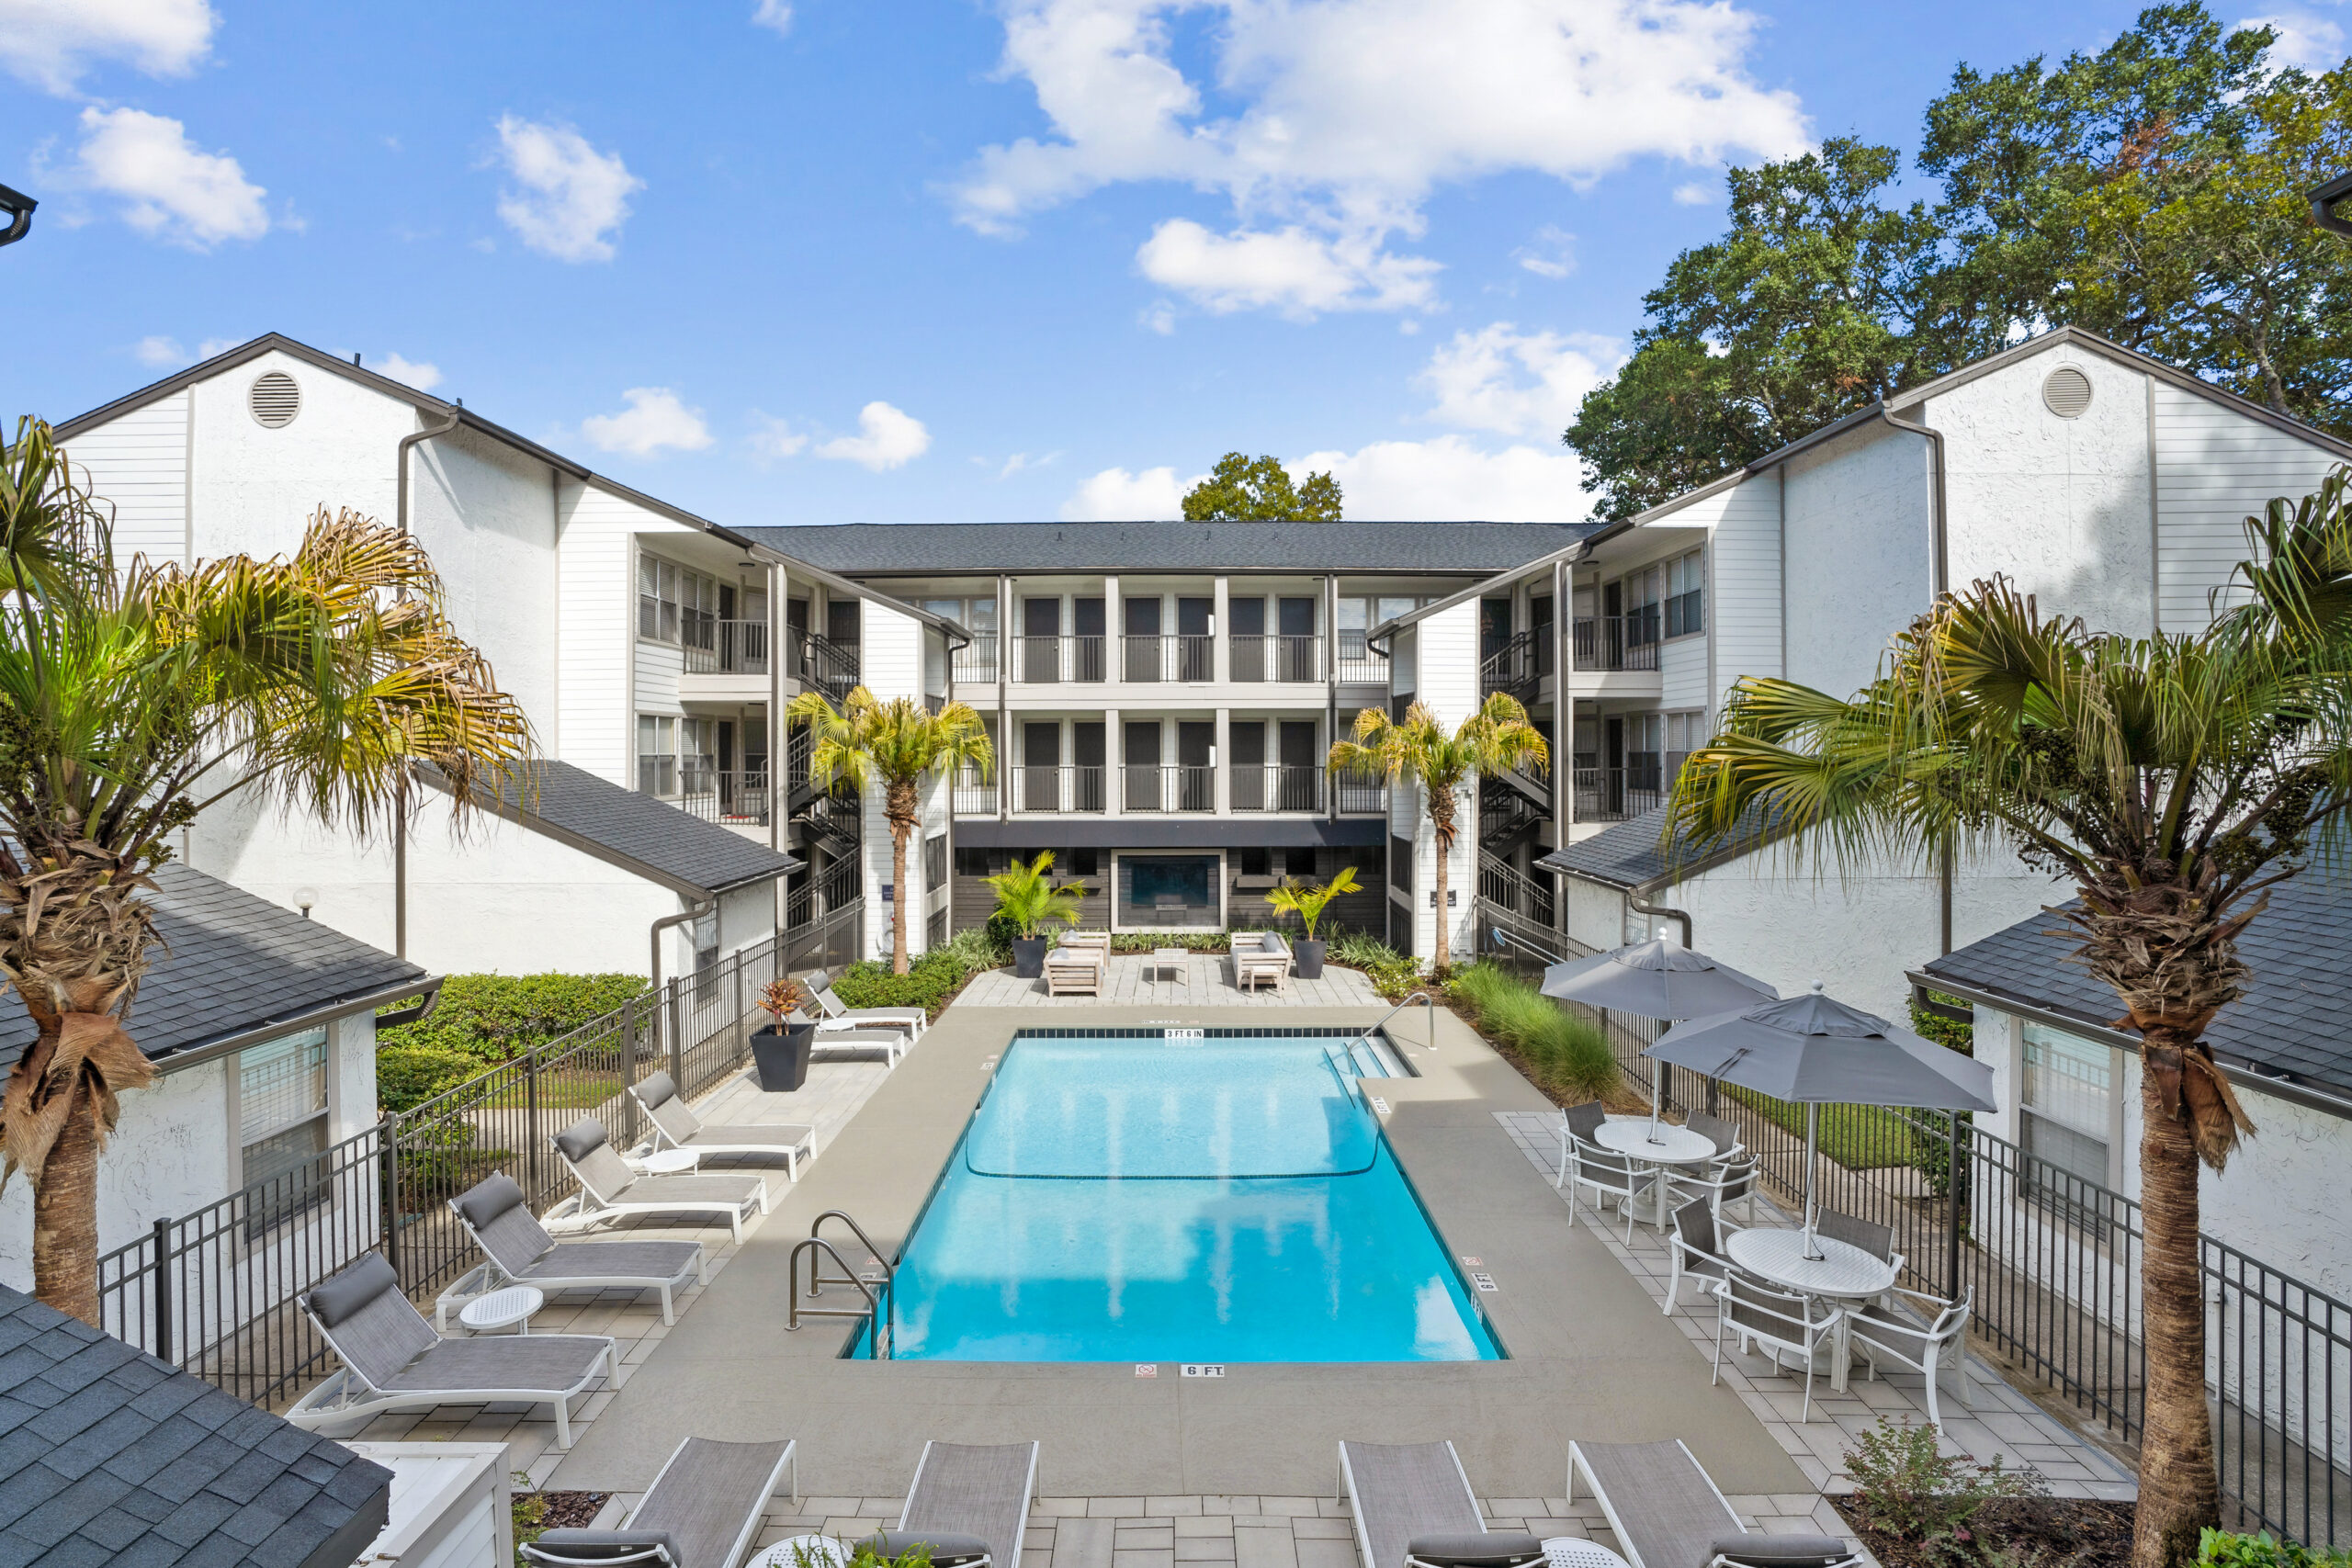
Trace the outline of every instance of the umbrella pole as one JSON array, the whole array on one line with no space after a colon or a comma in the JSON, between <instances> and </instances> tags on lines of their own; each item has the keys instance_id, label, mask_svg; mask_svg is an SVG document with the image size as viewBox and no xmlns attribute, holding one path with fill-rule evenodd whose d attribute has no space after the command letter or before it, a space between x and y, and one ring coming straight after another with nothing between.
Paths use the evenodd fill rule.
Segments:
<instances>
[{"instance_id":1,"label":"umbrella pole","mask_svg":"<svg viewBox=\"0 0 2352 1568\"><path fill-rule=\"evenodd\" d=\"M1818 1104L1808 1103L1806 1107L1805 1215L1804 1257L1809 1260L1820 1260L1823 1256L1818 1246L1816 1234L1817 1210L1815 1192L1815 1172L1817 1161L1817 1134Z\"/></svg>"}]
</instances>

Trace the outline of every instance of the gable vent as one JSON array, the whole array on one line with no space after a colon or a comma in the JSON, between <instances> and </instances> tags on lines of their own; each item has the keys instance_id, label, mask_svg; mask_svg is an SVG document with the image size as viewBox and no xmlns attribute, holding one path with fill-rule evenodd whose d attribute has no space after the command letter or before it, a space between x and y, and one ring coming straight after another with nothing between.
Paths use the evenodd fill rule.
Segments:
<instances>
[{"instance_id":1,"label":"gable vent","mask_svg":"<svg viewBox=\"0 0 2352 1568\"><path fill-rule=\"evenodd\" d=\"M2049 373L2042 385L2042 398L2050 412L2061 418L2071 419L2079 417L2087 410L2092 399L2092 385L2083 371L2072 367L2062 367Z\"/></svg>"},{"instance_id":2,"label":"gable vent","mask_svg":"<svg viewBox=\"0 0 2352 1568\"><path fill-rule=\"evenodd\" d=\"M264 427L277 428L289 424L298 415L300 406L300 394L298 383L283 371L270 371L255 378L249 390L249 407L254 420Z\"/></svg>"}]
</instances>

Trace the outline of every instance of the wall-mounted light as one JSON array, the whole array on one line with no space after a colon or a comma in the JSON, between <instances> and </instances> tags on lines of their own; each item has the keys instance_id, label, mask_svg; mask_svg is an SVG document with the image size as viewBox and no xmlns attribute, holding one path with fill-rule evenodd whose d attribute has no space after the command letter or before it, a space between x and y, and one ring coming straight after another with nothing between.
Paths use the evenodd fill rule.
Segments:
<instances>
[{"instance_id":1,"label":"wall-mounted light","mask_svg":"<svg viewBox=\"0 0 2352 1568\"><path fill-rule=\"evenodd\" d=\"M307 886L296 888L293 900L306 920L310 919L313 908L319 898L317 888Z\"/></svg>"}]
</instances>

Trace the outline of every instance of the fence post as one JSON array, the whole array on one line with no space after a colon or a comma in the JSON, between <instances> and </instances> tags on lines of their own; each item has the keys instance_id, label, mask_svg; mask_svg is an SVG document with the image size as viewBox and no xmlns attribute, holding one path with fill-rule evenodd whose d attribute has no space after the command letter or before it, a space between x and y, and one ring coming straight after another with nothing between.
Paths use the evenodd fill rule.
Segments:
<instances>
[{"instance_id":1,"label":"fence post","mask_svg":"<svg viewBox=\"0 0 2352 1568\"><path fill-rule=\"evenodd\" d=\"M158 1359L174 1364L172 1323L174 1302L171 1260L173 1222L164 1216L153 1220L154 1270L153 1311L155 1326L153 1353Z\"/></svg>"},{"instance_id":2,"label":"fence post","mask_svg":"<svg viewBox=\"0 0 2352 1568\"><path fill-rule=\"evenodd\" d=\"M665 1021L668 1036L670 1074L676 1087L676 1092L683 1096L687 1090L683 1068L682 1021L680 1017L682 987L681 981L674 979L667 984L665 1002L667 1016Z\"/></svg>"},{"instance_id":3,"label":"fence post","mask_svg":"<svg viewBox=\"0 0 2352 1568\"><path fill-rule=\"evenodd\" d=\"M398 1190L397 1117L387 1117L379 1126L380 1168L379 1180L383 1215L383 1250L397 1277L400 1273L399 1236L400 1201Z\"/></svg>"},{"instance_id":4,"label":"fence post","mask_svg":"<svg viewBox=\"0 0 2352 1568\"><path fill-rule=\"evenodd\" d=\"M537 1080L538 1048L535 1046L525 1054L525 1078L526 1103L526 1172L532 1201L536 1203L543 1190L542 1134Z\"/></svg>"},{"instance_id":5,"label":"fence post","mask_svg":"<svg viewBox=\"0 0 2352 1568\"><path fill-rule=\"evenodd\" d=\"M1957 1301L1961 1295L1962 1191L1966 1177L1972 1173L1963 1169L1960 1111L1947 1111L1949 1133L1947 1156L1948 1247L1946 1280L1948 1299ZM1973 1158L1973 1137L1969 1155Z\"/></svg>"}]
</instances>

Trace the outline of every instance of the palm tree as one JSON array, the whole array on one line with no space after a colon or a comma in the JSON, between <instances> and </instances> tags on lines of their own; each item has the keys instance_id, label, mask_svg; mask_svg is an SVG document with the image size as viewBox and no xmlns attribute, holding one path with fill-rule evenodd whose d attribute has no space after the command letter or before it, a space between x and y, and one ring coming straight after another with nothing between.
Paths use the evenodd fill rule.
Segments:
<instances>
[{"instance_id":1,"label":"palm tree","mask_svg":"<svg viewBox=\"0 0 2352 1568\"><path fill-rule=\"evenodd\" d=\"M2298 505L2278 500L2246 524L2252 558L2233 576L2244 601L2198 634L2125 638L2051 616L1997 579L1945 597L1895 640L1874 682L1845 701L1778 679L1741 681L1727 703L1721 732L1685 763L1670 800L1668 835L1695 854L1752 810L1780 818L1841 863L2010 846L2031 867L2072 879L2077 902L2058 912L2080 940L2075 956L2118 995L2124 1026L2143 1035L2142 1190L2145 1415L2133 1562L2143 1568L2192 1562L2202 1526L2218 1522L2218 1479L2204 1384L2204 1321L2199 1287L2199 1161L2219 1170L2251 1125L2201 1035L2215 1012L2243 993L2250 972L2234 940L2265 908L2267 888L2344 847L2352 785L2352 525L2342 469Z\"/></svg>"},{"instance_id":2,"label":"palm tree","mask_svg":"<svg viewBox=\"0 0 2352 1568\"><path fill-rule=\"evenodd\" d=\"M994 752L981 717L967 704L949 701L935 715L919 699L900 696L883 703L862 685L852 689L838 712L820 691L803 691L786 706L786 719L810 727L809 781L820 793L842 785L862 796L870 781L878 777L884 791L884 808L893 845L893 973L908 972L906 873L909 843L921 826L919 787L933 771L976 768L984 783L993 774Z\"/></svg>"},{"instance_id":3,"label":"palm tree","mask_svg":"<svg viewBox=\"0 0 2352 1568\"><path fill-rule=\"evenodd\" d=\"M1377 774L1391 782L1408 779L1419 786L1437 845L1435 900L1439 914L1432 962L1435 970L1445 971L1450 962L1447 859L1459 829L1457 815L1464 788L1471 780L1499 775L1529 764L1548 770L1550 750L1542 734L1529 721L1524 705L1506 693L1495 693L1449 737L1434 711L1417 701L1399 722L1384 708L1366 707L1357 715L1351 739L1334 742L1326 760L1329 773Z\"/></svg>"},{"instance_id":4,"label":"palm tree","mask_svg":"<svg viewBox=\"0 0 2352 1568\"><path fill-rule=\"evenodd\" d=\"M1013 857L1005 872L985 878L999 900L997 912L1013 922L1023 939L1035 938L1040 927L1053 920L1074 927L1081 917L1086 888L1082 882L1057 886L1048 875L1055 862L1052 851L1041 852L1033 863L1025 863Z\"/></svg>"},{"instance_id":5,"label":"palm tree","mask_svg":"<svg viewBox=\"0 0 2352 1568\"><path fill-rule=\"evenodd\" d=\"M453 633L442 612L441 587L424 551L409 536L350 512L313 516L293 558L229 557L187 567L135 558L119 570L102 506L76 482L47 424L27 418L0 450L0 964L39 1032L0 1093L0 1184L20 1168L34 1188L33 1265L38 1299L95 1325L97 1316L96 1158L118 1117L120 1093L151 1083L153 1070L123 1025L155 938L146 894L174 835L222 798L248 791L364 836L388 824L413 769L432 765L453 785L459 810L530 752L529 727L478 652Z\"/></svg>"}]
</instances>

